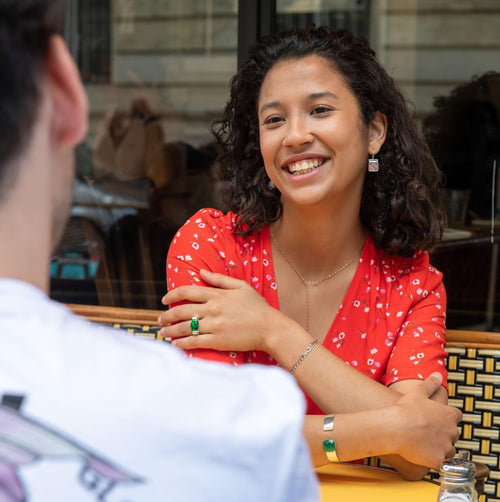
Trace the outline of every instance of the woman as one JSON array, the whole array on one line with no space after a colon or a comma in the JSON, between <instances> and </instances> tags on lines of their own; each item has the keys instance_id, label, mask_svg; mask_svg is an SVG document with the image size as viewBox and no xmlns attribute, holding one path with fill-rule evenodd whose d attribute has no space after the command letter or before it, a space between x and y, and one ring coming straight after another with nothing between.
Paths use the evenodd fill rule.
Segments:
<instances>
[{"instance_id":1,"label":"woman","mask_svg":"<svg viewBox=\"0 0 500 502\"><path fill-rule=\"evenodd\" d=\"M193 355L241 364L247 362L278 364L291 372L309 399L304 429L316 464L327 461L321 447L323 438L334 439L340 460L352 460L361 456L381 455L409 479L418 478L452 452L460 413L446 406L446 387L438 386L429 401L433 379L417 384L436 371L444 383L447 375L444 364L445 293L439 272L430 267L425 251L440 239L445 220L441 205L440 174L409 116L403 97L377 61L367 42L346 32L312 27L266 37L256 45L231 84L231 97L223 117L213 130L222 149L222 163L232 187L231 213L205 209L193 216L173 239L167 260L168 292L163 301L171 308L159 318L163 335L175 338L174 343ZM410 416L427 430L420 438L405 420ZM391 412L412 409L410 415L391 417ZM413 438L403 446L397 438ZM329 414L336 414L334 432Z\"/></svg>"}]
</instances>

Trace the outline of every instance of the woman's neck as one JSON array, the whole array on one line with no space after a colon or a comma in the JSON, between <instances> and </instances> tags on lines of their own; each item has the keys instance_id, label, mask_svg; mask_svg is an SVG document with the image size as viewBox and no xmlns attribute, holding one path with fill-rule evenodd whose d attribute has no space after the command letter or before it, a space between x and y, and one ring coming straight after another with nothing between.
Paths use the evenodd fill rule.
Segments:
<instances>
[{"instance_id":1,"label":"woman's neck","mask_svg":"<svg viewBox=\"0 0 500 502\"><path fill-rule=\"evenodd\" d=\"M340 266L359 253L364 243L366 236L359 217L359 211L332 211L328 213L323 210L317 211L284 207L282 217L270 227L277 244L290 260L306 279L313 281Z\"/></svg>"}]
</instances>

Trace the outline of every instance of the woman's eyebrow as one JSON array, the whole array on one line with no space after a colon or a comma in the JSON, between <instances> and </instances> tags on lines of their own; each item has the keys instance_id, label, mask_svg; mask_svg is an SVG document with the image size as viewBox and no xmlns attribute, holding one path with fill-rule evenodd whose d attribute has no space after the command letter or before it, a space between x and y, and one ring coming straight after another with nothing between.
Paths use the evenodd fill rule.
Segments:
<instances>
[{"instance_id":1,"label":"woman's eyebrow","mask_svg":"<svg viewBox=\"0 0 500 502\"><path fill-rule=\"evenodd\" d=\"M332 98L336 100L340 100L337 95L328 91L323 91L321 92L313 93L306 97L308 101L314 101L314 100L326 97ZM258 112L260 116L266 109L267 109L281 106L280 105L280 101L273 101L262 105Z\"/></svg>"},{"instance_id":2,"label":"woman's eyebrow","mask_svg":"<svg viewBox=\"0 0 500 502\"><path fill-rule=\"evenodd\" d=\"M314 93L308 96L309 101L310 100L313 100L325 97L330 97L334 99L339 100L338 96L335 94L328 91L323 91L325 92L320 92Z\"/></svg>"},{"instance_id":3,"label":"woman's eyebrow","mask_svg":"<svg viewBox=\"0 0 500 502\"><path fill-rule=\"evenodd\" d=\"M277 107L281 104L280 103L279 101L274 101L265 104L260 108L258 113L259 113L260 116L266 109Z\"/></svg>"}]
</instances>

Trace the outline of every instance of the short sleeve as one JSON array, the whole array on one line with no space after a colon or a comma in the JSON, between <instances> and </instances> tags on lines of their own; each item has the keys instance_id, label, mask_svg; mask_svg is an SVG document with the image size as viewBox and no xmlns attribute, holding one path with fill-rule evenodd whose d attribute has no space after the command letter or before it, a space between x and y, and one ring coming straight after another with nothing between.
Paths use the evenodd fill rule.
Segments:
<instances>
[{"instance_id":1,"label":"short sleeve","mask_svg":"<svg viewBox=\"0 0 500 502\"><path fill-rule=\"evenodd\" d=\"M231 274L231 268L236 268L236 251L234 246L229 246L227 240L232 238L233 226L232 214L225 215L221 212L214 209L202 209L196 213L181 227L172 240L167 256L166 271L168 291L183 285L209 286L200 278L200 270L204 269L222 274L236 276L239 274ZM189 356L229 363L236 365L244 363L244 353L238 352L217 351L209 349L196 349L186 351ZM202 329L202 318L199 323Z\"/></svg>"},{"instance_id":2,"label":"short sleeve","mask_svg":"<svg viewBox=\"0 0 500 502\"><path fill-rule=\"evenodd\" d=\"M447 374L445 363L446 354L445 349L446 294L442 279L442 274L429 264L428 253L421 253L413 262L406 286L406 290L411 299L411 305L397 335L397 339L389 359L386 372L382 380L385 385L390 385L398 381L408 379L424 379L434 372L440 372L443 376L443 382L446 382Z\"/></svg>"}]
</instances>

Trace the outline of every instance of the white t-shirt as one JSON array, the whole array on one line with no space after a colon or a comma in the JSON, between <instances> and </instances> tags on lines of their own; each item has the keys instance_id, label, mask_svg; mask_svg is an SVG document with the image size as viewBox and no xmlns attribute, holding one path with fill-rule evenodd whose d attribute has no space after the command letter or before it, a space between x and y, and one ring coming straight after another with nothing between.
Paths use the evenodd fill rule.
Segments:
<instances>
[{"instance_id":1,"label":"white t-shirt","mask_svg":"<svg viewBox=\"0 0 500 502\"><path fill-rule=\"evenodd\" d=\"M58 502L103 501L107 502L168 501L179 502L318 501L317 481L302 433L304 398L292 378L280 369L246 365L238 368L186 358L182 352L167 344L136 338L114 329L94 325L78 317L34 287L19 281L0 279L0 423L0 501Z\"/></svg>"}]
</instances>

